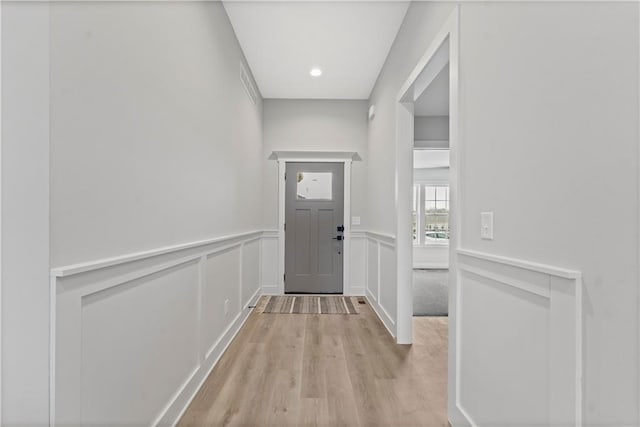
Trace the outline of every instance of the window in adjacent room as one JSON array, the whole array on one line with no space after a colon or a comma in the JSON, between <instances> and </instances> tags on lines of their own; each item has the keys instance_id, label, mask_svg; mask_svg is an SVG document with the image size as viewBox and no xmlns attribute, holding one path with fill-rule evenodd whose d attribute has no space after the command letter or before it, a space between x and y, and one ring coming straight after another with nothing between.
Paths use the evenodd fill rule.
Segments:
<instances>
[{"instance_id":1,"label":"window in adjacent room","mask_svg":"<svg viewBox=\"0 0 640 427\"><path fill-rule=\"evenodd\" d=\"M418 217L418 193L420 188L419 185L413 185L413 196L412 225L412 229L413 241L415 245L417 242L417 235L418 225L417 221Z\"/></svg>"},{"instance_id":2,"label":"window in adjacent room","mask_svg":"<svg viewBox=\"0 0 640 427\"><path fill-rule=\"evenodd\" d=\"M449 185L416 184L414 188L414 229L413 240L415 245L442 244L448 244L449 240ZM423 229L422 235L416 236L416 229ZM416 214L416 206L421 207ZM423 224L422 228L418 224Z\"/></svg>"}]
</instances>

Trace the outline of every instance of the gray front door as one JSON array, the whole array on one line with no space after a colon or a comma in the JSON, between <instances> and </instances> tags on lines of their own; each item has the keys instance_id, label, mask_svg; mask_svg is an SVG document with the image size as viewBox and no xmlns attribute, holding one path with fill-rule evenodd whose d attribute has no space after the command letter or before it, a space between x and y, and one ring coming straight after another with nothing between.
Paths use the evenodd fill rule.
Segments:
<instances>
[{"instance_id":1,"label":"gray front door","mask_svg":"<svg viewBox=\"0 0 640 427\"><path fill-rule=\"evenodd\" d=\"M287 163L286 170L285 221L285 293L343 293L343 213L344 167L342 163Z\"/></svg>"}]
</instances>

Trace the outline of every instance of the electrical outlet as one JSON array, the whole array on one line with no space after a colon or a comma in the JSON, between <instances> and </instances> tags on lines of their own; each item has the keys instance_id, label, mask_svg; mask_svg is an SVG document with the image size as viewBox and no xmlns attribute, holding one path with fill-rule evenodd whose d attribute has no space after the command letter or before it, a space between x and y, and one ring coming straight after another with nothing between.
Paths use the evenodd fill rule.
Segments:
<instances>
[{"instance_id":1,"label":"electrical outlet","mask_svg":"<svg viewBox=\"0 0 640 427\"><path fill-rule=\"evenodd\" d=\"M229 299L226 299L224 303L224 312L225 316L227 316L229 312Z\"/></svg>"}]
</instances>

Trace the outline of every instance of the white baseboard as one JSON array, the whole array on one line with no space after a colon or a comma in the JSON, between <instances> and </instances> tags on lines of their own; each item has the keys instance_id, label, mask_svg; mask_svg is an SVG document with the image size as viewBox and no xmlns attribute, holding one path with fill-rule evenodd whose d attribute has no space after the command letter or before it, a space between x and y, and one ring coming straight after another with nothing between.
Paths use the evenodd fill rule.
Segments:
<instances>
[{"instance_id":1,"label":"white baseboard","mask_svg":"<svg viewBox=\"0 0 640 427\"><path fill-rule=\"evenodd\" d=\"M243 310L256 305L258 300L262 293L262 291L261 287L258 287L254 293L247 301L243 306Z\"/></svg>"},{"instance_id":2,"label":"white baseboard","mask_svg":"<svg viewBox=\"0 0 640 427\"><path fill-rule=\"evenodd\" d=\"M459 421L452 426L454 427L475 427L478 425L477 424L473 422L467 412L458 404L456 404L456 409L458 412Z\"/></svg>"},{"instance_id":3,"label":"white baseboard","mask_svg":"<svg viewBox=\"0 0 640 427\"><path fill-rule=\"evenodd\" d=\"M448 419L451 427L476 427L476 424L472 422L465 410L457 404L453 404L453 406L449 408L449 415Z\"/></svg>"},{"instance_id":4,"label":"white baseboard","mask_svg":"<svg viewBox=\"0 0 640 427\"><path fill-rule=\"evenodd\" d=\"M162 415L153 425L156 426L176 426L212 371L228 348L248 318L253 309L245 308L236 317L211 350L207 359L202 363L200 367L168 406ZM261 295L260 289L257 289L250 301L246 305L255 305Z\"/></svg>"},{"instance_id":5,"label":"white baseboard","mask_svg":"<svg viewBox=\"0 0 640 427\"><path fill-rule=\"evenodd\" d=\"M372 308L387 330L394 339L396 336L394 332L395 330L395 323L391 317L387 314L383 307L380 306L373 296L369 290L365 296L369 304Z\"/></svg>"}]
</instances>

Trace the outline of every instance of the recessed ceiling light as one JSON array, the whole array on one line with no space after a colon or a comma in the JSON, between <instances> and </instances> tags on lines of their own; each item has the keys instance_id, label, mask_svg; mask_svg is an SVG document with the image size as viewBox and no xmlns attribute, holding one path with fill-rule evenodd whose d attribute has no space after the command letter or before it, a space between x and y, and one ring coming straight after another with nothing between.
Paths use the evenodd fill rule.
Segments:
<instances>
[{"instance_id":1,"label":"recessed ceiling light","mask_svg":"<svg viewBox=\"0 0 640 427\"><path fill-rule=\"evenodd\" d=\"M315 67L310 70L310 75L313 77L318 77L322 75L322 70L319 68Z\"/></svg>"}]
</instances>

